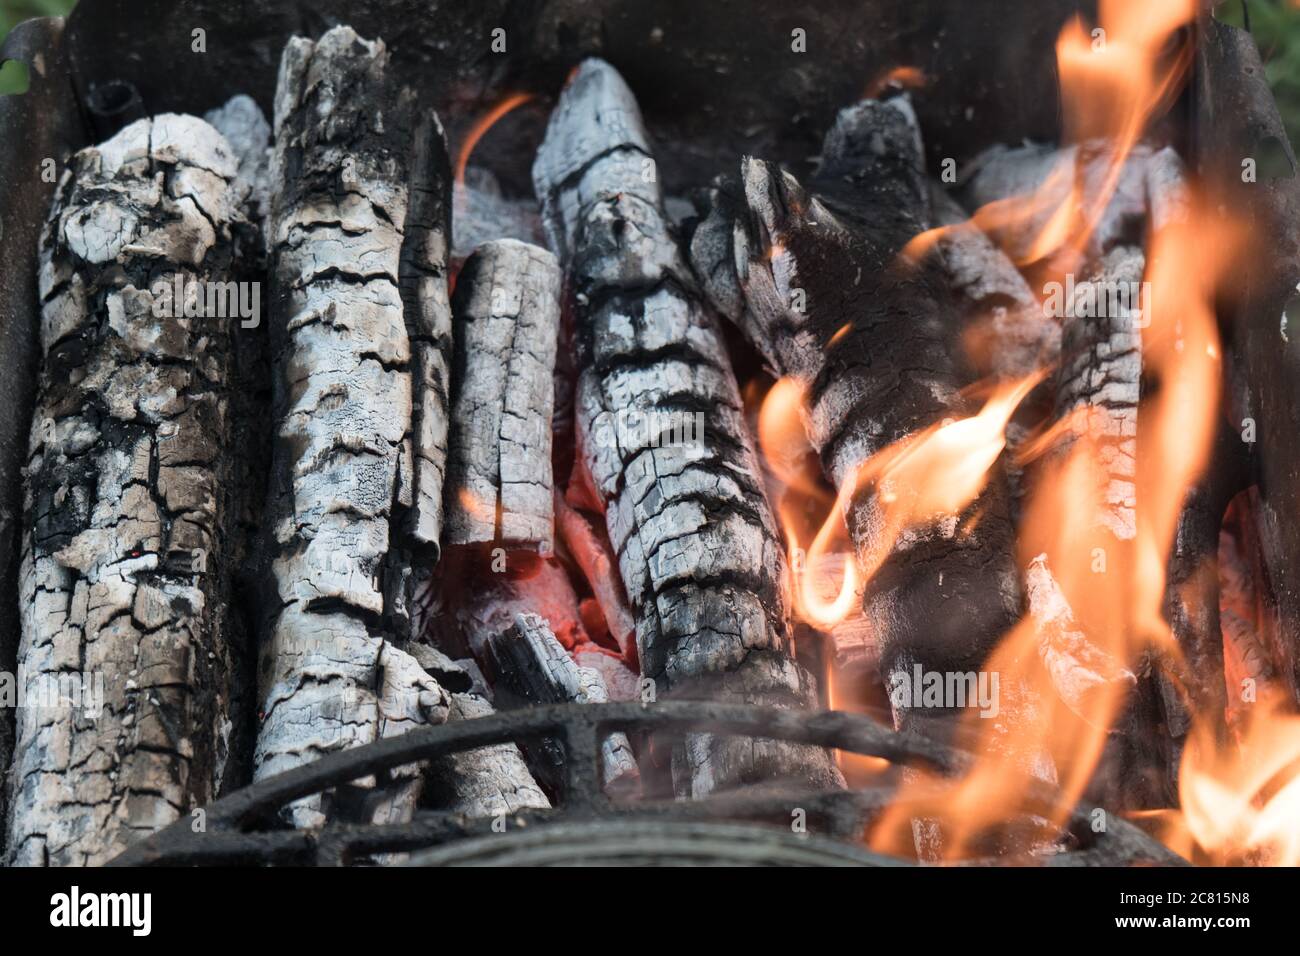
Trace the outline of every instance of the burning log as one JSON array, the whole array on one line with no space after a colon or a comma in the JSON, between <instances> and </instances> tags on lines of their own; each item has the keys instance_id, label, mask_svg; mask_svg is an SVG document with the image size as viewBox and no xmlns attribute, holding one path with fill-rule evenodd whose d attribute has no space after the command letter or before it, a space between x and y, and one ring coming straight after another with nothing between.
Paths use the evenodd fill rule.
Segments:
<instances>
[{"instance_id":1,"label":"burning log","mask_svg":"<svg viewBox=\"0 0 1300 956\"><path fill-rule=\"evenodd\" d=\"M441 522L442 442L445 438L446 271L449 168L437 118L415 110L410 92L396 90L386 77L388 54L382 42L362 40L348 27L337 27L315 42L296 37L285 48L277 87L270 223L273 276L272 340L276 351L275 420L278 435L272 465L267 543L273 587L260 670L263 719L254 756L256 778L261 779L326 753L446 719L455 701L404 649L410 638L411 553L434 553ZM418 794L418 772L413 768L390 784L397 802L408 808ZM292 808L296 825L317 825L329 815L318 797Z\"/></svg>"},{"instance_id":2,"label":"burning log","mask_svg":"<svg viewBox=\"0 0 1300 956\"><path fill-rule=\"evenodd\" d=\"M585 517L557 493L555 506L561 537L569 552L587 580L603 617L606 629L619 648L625 660L635 661L635 620L627 603L627 599L604 542Z\"/></svg>"},{"instance_id":3,"label":"burning log","mask_svg":"<svg viewBox=\"0 0 1300 956\"><path fill-rule=\"evenodd\" d=\"M1102 209L1084 249L1087 260L1094 262L1117 246L1140 244L1146 230L1155 231L1185 215L1189 199L1183 162L1172 148L1138 143L1121 163L1109 197L1106 192L1115 164L1114 147L1103 140L1059 148L1041 143L1011 148L996 145L977 158L964 194L970 209L995 208L1006 201L1034 197L1019 216L975 216L990 236L1017 263L1032 262L1041 256L1043 237L1050 234L1049 223L1063 205L1072 202L1083 208Z\"/></svg>"},{"instance_id":4,"label":"burning log","mask_svg":"<svg viewBox=\"0 0 1300 956\"><path fill-rule=\"evenodd\" d=\"M516 614L508 628L487 635L485 648L497 701L516 706L564 703L606 703L609 699L603 676L594 669L578 665L551 632L545 621L535 614ZM630 743L624 733L607 736L602 745L604 788L612 795L630 797L640 792L640 776ZM564 761L563 749L555 742L546 741L532 762L545 784L553 790L560 788Z\"/></svg>"},{"instance_id":5,"label":"burning log","mask_svg":"<svg viewBox=\"0 0 1300 956\"><path fill-rule=\"evenodd\" d=\"M232 570L244 562L244 541L238 531L246 482L234 424L241 386L234 365L240 305L256 303L236 290L235 232L244 226L250 183L239 175L239 156L216 129L196 117L169 114L133 123L105 142L75 155L60 184L41 240L41 338L44 357L27 470L25 535L21 576L22 635L19 656L22 692L41 695L19 707L8 844L14 864L103 864L135 838L163 826L219 793L239 716L232 704L241 670L242 625L231 609Z\"/></svg>"},{"instance_id":6,"label":"burning log","mask_svg":"<svg viewBox=\"0 0 1300 956\"><path fill-rule=\"evenodd\" d=\"M693 261L714 303L734 320L778 374L793 379L804 392L807 434L833 486L855 489L845 517L861 565L876 571L866 585L862 608L878 640L886 683L920 665L926 672L973 672L1019 615L1020 593L1012 552L1008 497L1002 474L994 467L984 488L964 512L885 540L883 504L873 487L856 482L862 464L887 446L968 410L959 390L964 378L949 351L957 319L946 310L942 282L930 260L902 264L898 253L927 227L928 194L916 121L905 96L881 102L866 101L842 111L825 141L821 165L808 189L772 163L744 159L739 180L720 180L712 195L712 209L692 240ZM930 716L946 720L952 710L912 708L895 702L895 723L910 727Z\"/></svg>"},{"instance_id":7,"label":"burning log","mask_svg":"<svg viewBox=\"0 0 1300 956\"><path fill-rule=\"evenodd\" d=\"M1054 363L1060 348L1060 326L1044 310L1020 271L978 226L970 221L959 204L943 188L931 183L930 200L935 224L944 230L937 241L950 286L962 295L968 315L966 327L978 337L977 351L982 372L1004 378L1020 378Z\"/></svg>"},{"instance_id":8,"label":"burning log","mask_svg":"<svg viewBox=\"0 0 1300 956\"><path fill-rule=\"evenodd\" d=\"M1187 219L1192 204L1181 160L1172 149L1140 144L1124 159L1111 181L1115 158L1112 147L1091 141L1059 150L1036 146L992 150L981 160L968 188L970 202L983 208L976 215L1013 257L1026 262L1046 254L1042 237L1052 234L1049 224L1065 203L1092 211L1096 218L1079 250L1087 278L1075 287L1072 273L1081 266L1062 255L1067 280L1047 304L1063 311L1065 330L1057 403L1061 415L1081 407L1098 468L1109 477L1105 500L1096 517L1120 561L1131 560L1138 527L1139 442L1138 411L1147 372L1142 353L1142 334L1151 308L1144 281L1148 263L1138 244ZM1144 674L1138 694L1121 723L1132 732L1112 746L1148 751L1151 740L1159 742L1153 752L1117 757L1125 769L1110 776L1131 781L1164 777L1164 797L1154 796L1161 784L1120 796L1123 803L1144 805L1150 799L1172 799L1183 738L1192 724L1188 704L1211 722L1220 722L1224 707L1222 644L1215 570L1219 526L1228 501L1241 484L1232 473L1236 457L1229 442L1220 441L1211 474L1193 489L1183 504L1168 568L1164 613L1187 661L1181 668L1168 655L1145 653L1133 665ZM1018 195L1020 215L1001 216L995 210Z\"/></svg>"},{"instance_id":9,"label":"burning log","mask_svg":"<svg viewBox=\"0 0 1300 956\"><path fill-rule=\"evenodd\" d=\"M811 698L809 677L793 661L781 546L766 498L720 328L699 298L666 219L653 159L635 100L620 76L606 63L589 59L574 73L553 113L532 172L550 242L570 272L577 303L580 376L576 402L581 451L599 497L636 622L640 671L671 695L721 697L788 707L805 707ZM839 779L828 754L816 749L693 734L674 756L674 776L680 789L697 795L762 777L796 775L822 786Z\"/></svg>"},{"instance_id":10,"label":"burning log","mask_svg":"<svg viewBox=\"0 0 1300 956\"><path fill-rule=\"evenodd\" d=\"M455 546L494 544L548 553L553 549L554 529L551 454L552 379L558 335L560 272L554 256L546 250L514 240L500 240L483 245L467 260L458 280L453 306L456 319L455 376L448 482L446 488L447 542Z\"/></svg>"},{"instance_id":11,"label":"burning log","mask_svg":"<svg viewBox=\"0 0 1300 956\"><path fill-rule=\"evenodd\" d=\"M1068 601L1048 568L1046 555L1039 555L1031 563L1026 576L1026 585L1030 611L1037 631L1039 655L1062 701L1081 719L1092 722L1103 712L1092 700L1098 694L1114 693L1116 686L1121 696L1137 684L1136 676L1116 657L1097 645L1080 630Z\"/></svg>"},{"instance_id":12,"label":"burning log","mask_svg":"<svg viewBox=\"0 0 1300 956\"><path fill-rule=\"evenodd\" d=\"M1117 569L1131 566L1137 531L1138 414L1143 370L1140 302L1126 291L1140 287L1146 265L1142 249L1120 244L1102 255L1091 275L1071 288L1067 277L1061 364L1057 384L1057 409L1060 419L1081 412L1077 426L1090 444L1089 452L1105 486L1090 518L1095 533L1079 546L1100 551ZM1119 732L1110 737L1092 789L1110 805L1126 808L1164 805L1169 796L1167 778L1176 769L1175 738L1186 732L1187 714L1176 701L1161 698L1159 678L1152 675L1151 654L1133 649L1103 608L1083 609L1082 632L1116 648L1140 677L1121 714L1093 714L1092 721L1107 716ZM1176 719L1160 727L1162 702L1178 707Z\"/></svg>"},{"instance_id":13,"label":"burning log","mask_svg":"<svg viewBox=\"0 0 1300 956\"><path fill-rule=\"evenodd\" d=\"M1131 541L1136 535L1136 496L1138 413L1142 374L1140 302L1129 299L1128 290L1140 288L1145 266L1145 256L1139 248L1121 245L1104 256L1093 275L1076 286L1064 312L1062 359L1058 380L1058 413L1063 419L1076 409L1085 410L1085 430L1098 449L1100 463L1109 479L1104 503L1095 520L1118 541Z\"/></svg>"}]
</instances>

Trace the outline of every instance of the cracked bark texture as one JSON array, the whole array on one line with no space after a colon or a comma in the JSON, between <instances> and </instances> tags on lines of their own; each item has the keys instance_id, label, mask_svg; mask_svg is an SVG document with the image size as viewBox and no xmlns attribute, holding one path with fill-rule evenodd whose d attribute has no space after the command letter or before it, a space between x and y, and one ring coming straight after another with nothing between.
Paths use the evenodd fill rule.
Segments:
<instances>
[{"instance_id":1,"label":"cracked bark texture","mask_svg":"<svg viewBox=\"0 0 1300 956\"><path fill-rule=\"evenodd\" d=\"M545 809L551 806L550 801L537 784L518 747L511 743L493 745L454 754L431 761L426 773L427 787L422 802L445 812L461 813L471 817L495 817L511 814L524 809ZM454 692L451 696L449 720L464 720L487 716L495 712L491 704L478 694Z\"/></svg>"},{"instance_id":2,"label":"cracked bark texture","mask_svg":"<svg viewBox=\"0 0 1300 956\"><path fill-rule=\"evenodd\" d=\"M1084 429L1095 444L1108 480L1103 506L1095 516L1095 521L1118 541L1131 541L1136 535L1136 480L1138 413L1142 372L1141 333L1136 310L1122 307L1111 310L1109 303L1119 301L1107 295L1107 288L1129 288L1131 283L1141 283L1146 261L1141 249L1122 245L1106 254L1086 280L1078 285L1064 320L1061 363L1057 385L1057 412L1061 418L1080 408L1084 415Z\"/></svg>"},{"instance_id":3,"label":"cracked bark texture","mask_svg":"<svg viewBox=\"0 0 1300 956\"><path fill-rule=\"evenodd\" d=\"M882 101L865 101L841 111L825 140L820 169L807 188L772 163L746 157L738 178L720 180L712 191L709 211L692 239L692 260L713 302L738 325L778 375L789 376L806 389L804 424L827 477L836 488L855 480L860 464L889 445L947 418L972 412L960 393L969 375L953 355L960 319L934 262L902 262L898 256L908 241L928 229L928 192L918 128L906 96ZM985 489L962 516L949 516L901 536L863 592L863 612L880 644L882 677L909 672L915 664L937 672L978 670L989 651L1017 620L1021 603L1005 477L995 468ZM874 488L862 487L854 496L845 517L860 560L876 553L884 520ZM894 708L899 726L952 716L944 711ZM956 533L974 513L981 515L968 534ZM944 724L929 729L943 735Z\"/></svg>"},{"instance_id":4,"label":"cracked bark texture","mask_svg":"<svg viewBox=\"0 0 1300 956\"><path fill-rule=\"evenodd\" d=\"M554 391L553 382L559 323L560 269L552 252L509 238L484 244L467 260L458 278L453 307L455 319L454 382L446 491L446 544L451 545L498 545L550 553L555 547L551 456Z\"/></svg>"},{"instance_id":5,"label":"cracked bark texture","mask_svg":"<svg viewBox=\"0 0 1300 956\"><path fill-rule=\"evenodd\" d=\"M1015 262L1023 263L1036 257L1035 246L1057 209L1066 201L1078 202L1082 208L1096 209L1109 181L1114 158L1113 143L1092 139L1081 144L1062 147L1033 143L1016 147L994 146L977 157L963 192L967 207L973 209L1013 199L1034 196L1035 202L1025 207L1027 215L1010 217L989 227L988 234ZM1084 257L1093 263L1119 245L1141 245L1146 230L1156 230L1186 214L1188 196L1183 162L1174 149L1139 142L1122 163L1111 194L1087 239Z\"/></svg>"},{"instance_id":6,"label":"cracked bark texture","mask_svg":"<svg viewBox=\"0 0 1300 956\"><path fill-rule=\"evenodd\" d=\"M1059 355L1061 332L1057 321L1047 315L1019 270L978 226L970 222L959 203L934 182L930 187L930 202L935 226L947 228L937 242L949 283L961 296L968 315L966 331L977 335L982 341L975 343L981 371L1003 378L1023 377L1054 363ZM988 328L971 328L984 323Z\"/></svg>"},{"instance_id":7,"label":"cracked bark texture","mask_svg":"<svg viewBox=\"0 0 1300 956\"><path fill-rule=\"evenodd\" d=\"M545 705L570 702L587 703L607 703L610 697L601 674L592 668L579 666L556 638L544 620L536 614L516 613L505 629L498 629L478 639L481 654L489 667L497 701L520 706ZM607 736L602 744L602 778L605 791L613 795L629 797L640 793L640 773L627 735L619 732ZM544 768L543 777L553 790L561 786L564 758L563 747L554 741L544 741L533 761Z\"/></svg>"},{"instance_id":8,"label":"cracked bark texture","mask_svg":"<svg viewBox=\"0 0 1300 956\"><path fill-rule=\"evenodd\" d=\"M782 549L766 496L719 325L699 295L667 221L650 148L635 99L619 74L605 62L589 59L580 66L560 96L532 171L550 243L569 271L575 299L580 374L576 402L580 446L605 512L607 528L634 613L641 670L663 693L791 707L809 706L812 681L794 661ZM827 752L768 741L718 738L692 734L673 757L676 787L695 796L763 777L797 776L825 787L839 779Z\"/></svg>"},{"instance_id":9,"label":"cracked bark texture","mask_svg":"<svg viewBox=\"0 0 1300 956\"><path fill-rule=\"evenodd\" d=\"M254 756L254 777L261 779L331 752L448 719L453 699L408 652L414 556L432 557L440 529L442 460L445 447L446 350L449 322L445 283L449 170L437 118L416 109L411 94L389 82L385 46L339 26L317 41L291 39L282 56L276 96L270 227L276 437L268 501L269 608L259 666L262 722ZM385 819L401 818L417 800L421 774L412 766L376 782ZM317 796L296 803L289 814L297 826L317 825L345 812L333 798Z\"/></svg>"},{"instance_id":10,"label":"cracked bark texture","mask_svg":"<svg viewBox=\"0 0 1300 956\"><path fill-rule=\"evenodd\" d=\"M27 472L25 537L21 576L22 634L19 660L28 682L76 673L103 690L103 709L68 704L20 709L9 828L10 862L53 865L105 863L132 842L215 797L222 785L237 716L231 710L245 643L241 622L231 610L232 570L244 563L243 542L233 526L244 511L247 485L234 423L240 383L234 367L239 317L204 314L207 298L188 294L240 278L231 263L251 186L239 177L239 155L215 128L195 117L168 114L132 123L108 141L74 155L59 187L41 242L42 368ZM172 301L176 281L186 294Z\"/></svg>"}]
</instances>

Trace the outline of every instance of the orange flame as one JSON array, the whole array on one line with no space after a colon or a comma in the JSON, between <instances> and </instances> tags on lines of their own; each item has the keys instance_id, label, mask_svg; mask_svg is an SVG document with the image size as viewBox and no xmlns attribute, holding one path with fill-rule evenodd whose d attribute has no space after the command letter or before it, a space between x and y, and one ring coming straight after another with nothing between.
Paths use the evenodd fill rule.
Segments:
<instances>
[{"instance_id":1,"label":"orange flame","mask_svg":"<svg viewBox=\"0 0 1300 956\"><path fill-rule=\"evenodd\" d=\"M936 793L934 778L915 774L869 836L874 847L887 852L910 852L918 820L941 833L940 852L949 859L981 852L1032 805L1047 847L1088 786L1144 654L1191 705L1180 679L1186 665L1163 613L1167 565L1184 499L1210 458L1222 372L1214 302L1217 288L1243 247L1241 231L1218 210L1193 198L1186 219L1162 225L1148 238L1145 279L1149 286L1140 334L1143 387L1137 415L1140 426L1123 453L1133 460L1132 491L1117 492L1113 473L1118 421L1101 408L1076 408L1017 449L1019 462L1037 461L1037 475L1021 519L1021 566L1040 555L1051 572L1051 608L1032 609L1004 638L984 666L1015 699L1004 701L1003 720L970 719L976 762L952 786ZM1067 142L1078 147L1078 164L1060 164L1033 193L990 203L965 223L921 233L903 250L903 260L917 260L953 229L978 228L990 233L1034 228L1030 250L1020 264L1037 263L1052 278L1079 268L1131 152L1185 83L1189 61L1186 45L1170 53L1170 40L1196 16L1196 0L1165 0L1139 4L1102 0L1097 32L1076 18L1062 31L1057 46ZM1182 810L1143 815L1169 845L1186 854L1194 845L1219 863L1252 854L1267 862L1296 864L1300 851L1300 717L1260 709L1244 734L1241 753L1225 749L1217 732L1222 714L1196 714L1181 770ZM967 470L937 459L906 473L908 481L953 480L953 505L984 460L975 457ZM1135 500L1133 527L1121 534L1100 518L1119 492ZM1050 807L1030 800L1034 782L1053 781L1060 790ZM1108 677L1090 670L1101 659L1116 662ZM1082 176L1084 162L1102 164L1100 176Z\"/></svg>"},{"instance_id":2,"label":"orange flame","mask_svg":"<svg viewBox=\"0 0 1300 956\"><path fill-rule=\"evenodd\" d=\"M915 89L923 87L928 84L928 78L922 69L912 66L896 66L877 77L868 85L863 95L864 99L876 99L886 90L892 87Z\"/></svg>"},{"instance_id":3,"label":"orange flame","mask_svg":"<svg viewBox=\"0 0 1300 956\"><path fill-rule=\"evenodd\" d=\"M1184 752L1180 780L1180 798L1186 830L1216 865L1249 862L1280 866L1300 866L1300 716L1286 712L1277 700L1254 704L1238 751L1225 750L1204 726L1191 737Z\"/></svg>"},{"instance_id":4,"label":"orange flame","mask_svg":"<svg viewBox=\"0 0 1300 956\"><path fill-rule=\"evenodd\" d=\"M465 173L471 154L484 135L507 114L527 102L535 98L535 93L515 93L507 96L493 107L483 116L476 120L467 132L459 150L454 169L454 181L457 187L464 187Z\"/></svg>"},{"instance_id":5,"label":"orange flame","mask_svg":"<svg viewBox=\"0 0 1300 956\"><path fill-rule=\"evenodd\" d=\"M983 491L989 471L1006 446L1005 428L1016 408L1045 375L1041 371L1018 381L996 383L992 395L976 415L940 423L890 445L860 464L853 475L842 483L830 513L803 554L794 520L784 507L781 515L789 544L796 614L809 623L825 629L846 618L853 608L859 584L869 580L888 556L903 533L941 517L958 515ZM791 484L799 478L789 467L789 447L804 437L801 415L805 389L793 379L782 379L769 391L759 418L759 443L770 465ZM872 485L885 530L876 537L870 554L858 554L856 564L847 541L844 517L854 497ZM843 562L843 578L834 598L827 600L819 591L816 575L810 572L836 556Z\"/></svg>"}]
</instances>

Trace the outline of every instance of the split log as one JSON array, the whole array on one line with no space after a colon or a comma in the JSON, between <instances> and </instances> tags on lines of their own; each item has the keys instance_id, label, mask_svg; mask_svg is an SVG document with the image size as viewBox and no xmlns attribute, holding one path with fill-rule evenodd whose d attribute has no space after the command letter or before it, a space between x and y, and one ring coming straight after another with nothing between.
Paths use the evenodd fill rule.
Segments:
<instances>
[{"instance_id":1,"label":"split log","mask_svg":"<svg viewBox=\"0 0 1300 956\"><path fill-rule=\"evenodd\" d=\"M666 219L649 144L634 97L622 79L607 63L589 59L573 74L552 115L532 172L550 242L569 271L575 298L580 375L576 402L581 450L605 511L606 523L636 620L640 670L667 694L731 699L787 707L806 707L812 698L810 678L793 660L783 555L719 325L699 297ZM822 787L839 779L827 752L766 741L723 739L699 733L676 751L674 776L680 789L696 795L760 778L795 775Z\"/></svg>"},{"instance_id":2,"label":"split log","mask_svg":"<svg viewBox=\"0 0 1300 956\"><path fill-rule=\"evenodd\" d=\"M597 670L579 666L553 635L543 619L535 614L516 614L507 628L487 635L484 648L497 703L514 707L572 702L597 704L608 702L609 696L603 677ZM627 798L640 792L640 776L630 743L623 732L607 736L602 744L602 779L606 793ZM561 787L564 764L563 747L556 741L544 741L531 762L542 781L554 791Z\"/></svg>"},{"instance_id":3,"label":"split log","mask_svg":"<svg viewBox=\"0 0 1300 956\"><path fill-rule=\"evenodd\" d=\"M233 365L242 316L228 308L244 301L235 284L234 233L244 221L250 185L239 177L237 154L217 130L196 117L169 114L134 122L106 142L77 153L63 176L41 242L42 347L44 358L27 469L25 534L21 578L22 636L18 660L26 692L55 682L62 697L19 709L8 846L17 864L103 864L131 843L213 798L221 788L236 719L231 704L242 671L245 637L231 601L232 572L246 560L237 526L247 493L234 419L240 386Z\"/></svg>"},{"instance_id":4,"label":"split log","mask_svg":"<svg viewBox=\"0 0 1300 956\"><path fill-rule=\"evenodd\" d=\"M271 333L276 352L274 418L277 431L268 499L268 552L272 588L259 671L263 720L254 755L256 779L264 778L329 753L447 719L453 700L405 649L409 644L413 556L433 557L441 527L441 484L446 432L446 348L450 325L446 288L450 172L440 127L434 115L416 110L411 92L397 89L388 77L388 52L381 41L364 41L348 27L337 27L316 42L296 37L284 49L276 92L270 240L273 284ZM418 769L404 767L383 784L403 813L419 795ZM295 803L289 814L296 825L319 825L331 816L331 801L318 796Z\"/></svg>"},{"instance_id":5,"label":"split log","mask_svg":"<svg viewBox=\"0 0 1300 956\"><path fill-rule=\"evenodd\" d=\"M929 198L916 120L906 96L880 102L865 101L842 111L824 143L821 166L807 188L773 164L750 158L743 160L739 179L722 179L711 193L711 209L692 239L693 262L715 304L738 325L778 375L791 377L806 390L805 424L826 476L836 488L855 481L862 462L891 444L939 422L971 413L960 392L966 376L950 351L958 321L933 260L902 264L898 256L908 242L926 230ZM901 535L865 588L863 612L880 644L882 674L888 687L896 675L910 676L915 665L934 672L974 672L1019 616L1021 598L1013 551L1005 476L995 467L985 488L965 513ZM872 564L881 551L882 507L873 487L858 487L845 517L860 560ZM895 722L904 728L930 722L931 732L946 734L953 711L895 706Z\"/></svg>"},{"instance_id":6,"label":"split log","mask_svg":"<svg viewBox=\"0 0 1300 956\"><path fill-rule=\"evenodd\" d=\"M494 545L549 554L554 548L554 528L551 453L552 447L553 373L558 338L560 273L554 256L546 250L514 240L498 240L481 245L466 262L458 278L453 307L456 328L452 414L446 494L446 542L451 545Z\"/></svg>"}]
</instances>

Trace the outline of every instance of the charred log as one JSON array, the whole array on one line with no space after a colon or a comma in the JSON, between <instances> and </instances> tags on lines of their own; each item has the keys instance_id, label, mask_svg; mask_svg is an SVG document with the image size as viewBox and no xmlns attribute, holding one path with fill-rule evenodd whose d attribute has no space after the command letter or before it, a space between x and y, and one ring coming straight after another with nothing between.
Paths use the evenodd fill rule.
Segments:
<instances>
[{"instance_id":1,"label":"charred log","mask_svg":"<svg viewBox=\"0 0 1300 956\"><path fill-rule=\"evenodd\" d=\"M603 676L594 669L579 666L553 635L543 619L534 614L517 614L507 628L487 635L484 648L498 704L516 707L570 702L587 703L605 703L610 699ZM640 775L628 738L621 732L607 737L602 744L603 783L607 793L629 798L639 791ZM553 741L546 741L538 748L525 748L537 751L531 762L543 783L554 792L561 787L564 759L563 747Z\"/></svg>"},{"instance_id":2,"label":"charred log","mask_svg":"<svg viewBox=\"0 0 1300 956\"><path fill-rule=\"evenodd\" d=\"M551 807L550 802L538 785L515 744L498 744L466 751L431 761L425 773L426 787L421 799L426 805L449 812L462 813L470 817L501 817L529 808L539 809ZM495 710L488 701L477 694L457 693L451 695L449 720L466 720L491 715Z\"/></svg>"},{"instance_id":3,"label":"charred log","mask_svg":"<svg viewBox=\"0 0 1300 956\"><path fill-rule=\"evenodd\" d=\"M235 150L215 128L194 117L169 114L133 123L105 143L76 154L61 182L41 243L42 344L44 356L28 466L27 512L21 581L23 616L19 661L26 688L41 696L20 710L8 839L12 861L29 864L97 864L220 792L238 717L233 708L246 640L230 602L233 573L246 559L238 524L247 505L245 463L234 424L241 385L235 367L236 339L257 323L252 310L242 317L234 258L252 187ZM251 120L245 144L251 154L265 147L265 123Z\"/></svg>"},{"instance_id":4,"label":"charred log","mask_svg":"<svg viewBox=\"0 0 1300 956\"><path fill-rule=\"evenodd\" d=\"M636 620L640 671L669 695L726 697L788 707L805 707L812 698L810 678L794 663L783 575L784 558L761 480L720 328L700 298L665 217L654 161L633 95L619 75L604 62L586 60L560 96L533 170L550 242L569 270L576 300L580 373L577 400L578 431L586 465L605 510L606 523ZM729 741L696 734L677 752L674 775L680 788L697 795L759 777L797 775L824 785L838 776L826 752L756 741Z\"/></svg>"},{"instance_id":5,"label":"charred log","mask_svg":"<svg viewBox=\"0 0 1300 956\"><path fill-rule=\"evenodd\" d=\"M550 553L554 543L551 422L554 392L552 381L558 335L560 275L554 256L546 250L514 240L499 240L478 247L459 274L453 307L456 323L453 400L446 502L447 515L446 542L451 545L492 545Z\"/></svg>"},{"instance_id":6,"label":"charred log","mask_svg":"<svg viewBox=\"0 0 1300 956\"><path fill-rule=\"evenodd\" d=\"M1044 144L1032 144L1011 148L996 145L977 158L965 194L966 207L972 210L1009 201L1034 199L1023 204L1024 215L989 217L988 234L1016 262L1032 261L1043 253L1037 247L1052 217L1068 202L1089 209L1102 209L1084 245L1085 258L1094 263L1118 245L1141 245L1144 236L1185 214L1188 199L1183 161L1172 148L1138 143L1121 163L1109 197L1105 189L1112 185L1113 145L1104 142L1092 141L1060 148Z\"/></svg>"},{"instance_id":7,"label":"charred log","mask_svg":"<svg viewBox=\"0 0 1300 956\"><path fill-rule=\"evenodd\" d=\"M970 221L959 204L940 187L931 183L930 198L935 226L944 230L936 240L950 286L961 295L966 315L963 335L981 373L1006 378L1025 376L1054 363L1060 350L1060 326L1044 309L1016 266L977 225Z\"/></svg>"},{"instance_id":8,"label":"charred log","mask_svg":"<svg viewBox=\"0 0 1300 956\"><path fill-rule=\"evenodd\" d=\"M825 141L820 170L807 189L773 164L746 158L739 179L722 180L712 193L712 208L692 240L693 261L716 305L739 325L777 374L794 378L806 391L805 423L827 478L838 488L854 481L861 463L888 445L942 420L969 413L960 392L966 375L951 353L958 320L933 261L899 262L900 251L927 228L928 191L915 118L905 97L881 102L867 101L842 111ZM977 670L996 641L1017 620L1021 594L1012 552L1008 497L1004 478L997 472L968 512L900 538L864 591L864 614L880 642L882 676L909 675L914 665L940 672ZM880 505L872 487L859 488L845 517L860 560L879 553ZM902 727L946 712L895 706L895 721ZM981 516L968 535L955 532L975 512Z\"/></svg>"},{"instance_id":9,"label":"charred log","mask_svg":"<svg viewBox=\"0 0 1300 956\"><path fill-rule=\"evenodd\" d=\"M366 41L341 26L314 42L297 37L285 47L277 89L270 221L273 294L271 333L276 353L274 418L277 435L268 500L268 552L272 587L260 665L262 723L255 752L255 777L265 777L332 751L447 719L454 702L408 652L413 552L432 556L440 532L442 456L445 451L446 272L449 169L436 117L416 111L410 92L397 90L387 75L388 55L382 41ZM383 784L402 808L411 807L420 786L416 767ZM330 816L330 803L314 797L292 808L296 825L318 825Z\"/></svg>"}]
</instances>

